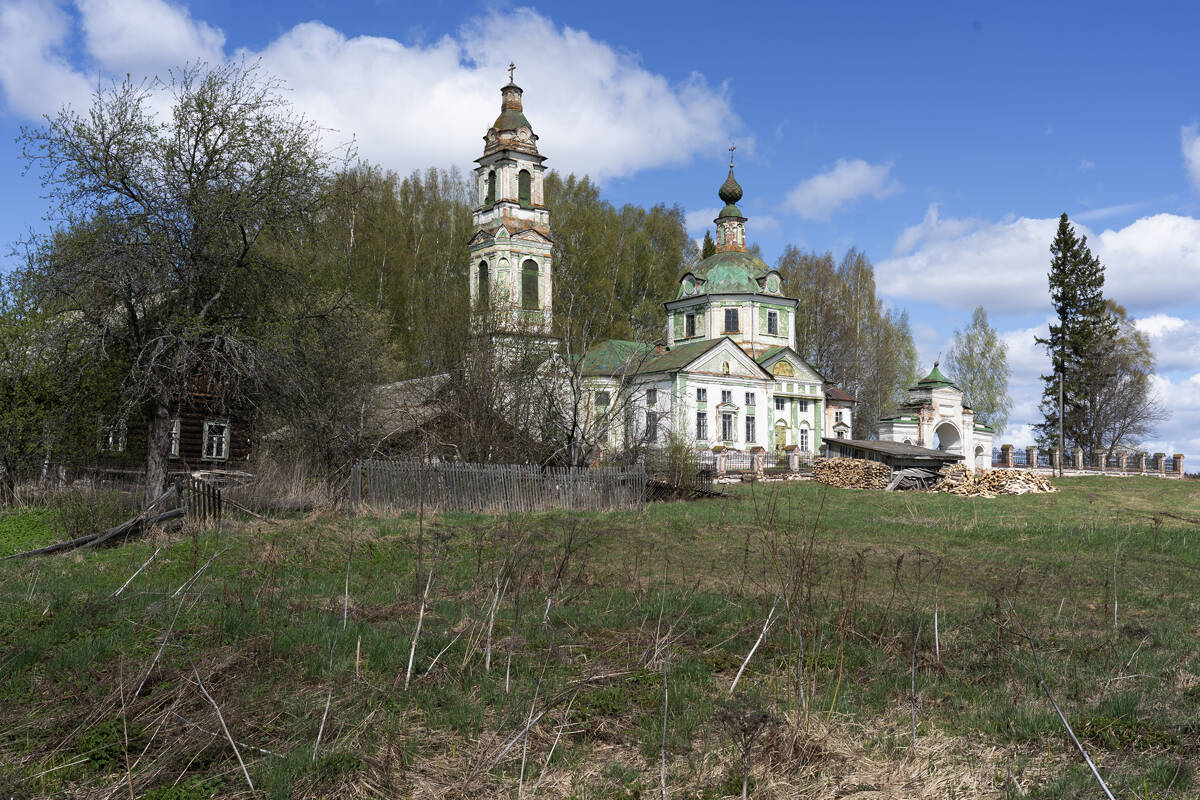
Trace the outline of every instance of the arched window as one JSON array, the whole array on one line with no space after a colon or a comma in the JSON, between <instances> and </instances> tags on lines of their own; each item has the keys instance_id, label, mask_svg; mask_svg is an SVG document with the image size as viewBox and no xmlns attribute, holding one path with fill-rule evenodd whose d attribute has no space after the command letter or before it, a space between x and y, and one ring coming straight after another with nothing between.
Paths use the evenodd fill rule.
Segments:
<instances>
[{"instance_id":1,"label":"arched window","mask_svg":"<svg viewBox=\"0 0 1200 800\"><path fill-rule=\"evenodd\" d=\"M490 275L488 261L481 261L478 267L477 288L477 302L481 304L486 304L490 296L489 290L490 282Z\"/></svg>"},{"instance_id":2,"label":"arched window","mask_svg":"<svg viewBox=\"0 0 1200 800\"><path fill-rule=\"evenodd\" d=\"M539 307L539 273L537 263L531 259L523 261L521 279L522 301L522 308L536 311Z\"/></svg>"},{"instance_id":3,"label":"arched window","mask_svg":"<svg viewBox=\"0 0 1200 800\"><path fill-rule=\"evenodd\" d=\"M493 170L488 172L487 183L487 193L486 202L489 204L493 204L496 200L496 193L497 179L496 172Z\"/></svg>"},{"instance_id":4,"label":"arched window","mask_svg":"<svg viewBox=\"0 0 1200 800\"><path fill-rule=\"evenodd\" d=\"M526 207L531 206L531 174L526 170L521 170L518 175L518 200L521 206Z\"/></svg>"}]
</instances>

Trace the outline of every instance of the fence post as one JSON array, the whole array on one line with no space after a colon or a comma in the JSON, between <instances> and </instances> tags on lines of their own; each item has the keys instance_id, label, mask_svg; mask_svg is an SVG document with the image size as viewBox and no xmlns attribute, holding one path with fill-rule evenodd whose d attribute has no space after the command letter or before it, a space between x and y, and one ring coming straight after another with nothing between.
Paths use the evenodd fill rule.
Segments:
<instances>
[{"instance_id":1,"label":"fence post","mask_svg":"<svg viewBox=\"0 0 1200 800\"><path fill-rule=\"evenodd\" d=\"M1138 455L1138 469L1139 473L1145 473L1147 465L1147 454L1144 452L1140 452Z\"/></svg>"},{"instance_id":2,"label":"fence post","mask_svg":"<svg viewBox=\"0 0 1200 800\"><path fill-rule=\"evenodd\" d=\"M1173 472L1182 477L1183 473L1183 468L1184 454L1177 454L1179 453L1173 455L1172 459L1173 461Z\"/></svg>"},{"instance_id":3,"label":"fence post","mask_svg":"<svg viewBox=\"0 0 1200 800\"><path fill-rule=\"evenodd\" d=\"M1166 454L1160 452L1154 454L1154 469L1161 474L1165 473L1165 460Z\"/></svg>"},{"instance_id":4,"label":"fence post","mask_svg":"<svg viewBox=\"0 0 1200 800\"><path fill-rule=\"evenodd\" d=\"M1093 453L1093 466L1098 470L1102 472L1106 469L1106 453L1102 451L1095 453Z\"/></svg>"},{"instance_id":5,"label":"fence post","mask_svg":"<svg viewBox=\"0 0 1200 800\"><path fill-rule=\"evenodd\" d=\"M1062 452L1060 448L1056 447L1051 450L1051 459L1052 467L1056 472L1061 468Z\"/></svg>"},{"instance_id":6,"label":"fence post","mask_svg":"<svg viewBox=\"0 0 1200 800\"><path fill-rule=\"evenodd\" d=\"M790 445L785 448L787 455L789 472L799 473L800 453L799 448L794 445Z\"/></svg>"},{"instance_id":7,"label":"fence post","mask_svg":"<svg viewBox=\"0 0 1200 800\"><path fill-rule=\"evenodd\" d=\"M727 456L724 450L717 450L715 457L715 466L717 477L725 477L727 470Z\"/></svg>"},{"instance_id":8,"label":"fence post","mask_svg":"<svg viewBox=\"0 0 1200 800\"><path fill-rule=\"evenodd\" d=\"M1026 449L1026 460L1027 458L1026 466L1031 469L1036 469L1038 466L1038 460L1039 448L1036 446L1028 446Z\"/></svg>"},{"instance_id":9,"label":"fence post","mask_svg":"<svg viewBox=\"0 0 1200 800\"><path fill-rule=\"evenodd\" d=\"M1073 462L1076 470L1083 470L1084 466L1084 455L1083 450L1077 446L1073 450Z\"/></svg>"},{"instance_id":10,"label":"fence post","mask_svg":"<svg viewBox=\"0 0 1200 800\"><path fill-rule=\"evenodd\" d=\"M1001 447L1001 456L1002 468L1012 469L1015 465L1013 453L1014 447L1012 444L1003 444Z\"/></svg>"},{"instance_id":11,"label":"fence post","mask_svg":"<svg viewBox=\"0 0 1200 800\"><path fill-rule=\"evenodd\" d=\"M755 448L751 454L751 470L756 477L761 479L764 475L765 454L762 448Z\"/></svg>"}]
</instances>

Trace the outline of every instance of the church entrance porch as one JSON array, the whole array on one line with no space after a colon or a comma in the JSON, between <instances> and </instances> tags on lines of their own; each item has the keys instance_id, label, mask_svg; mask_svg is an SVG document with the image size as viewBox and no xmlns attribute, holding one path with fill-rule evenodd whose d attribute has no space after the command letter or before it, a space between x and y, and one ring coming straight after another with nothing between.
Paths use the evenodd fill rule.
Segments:
<instances>
[{"instance_id":1,"label":"church entrance porch","mask_svg":"<svg viewBox=\"0 0 1200 800\"><path fill-rule=\"evenodd\" d=\"M935 448L944 452L955 453L961 453L961 438L957 427L952 423L947 421L942 423L935 428L934 434Z\"/></svg>"}]
</instances>

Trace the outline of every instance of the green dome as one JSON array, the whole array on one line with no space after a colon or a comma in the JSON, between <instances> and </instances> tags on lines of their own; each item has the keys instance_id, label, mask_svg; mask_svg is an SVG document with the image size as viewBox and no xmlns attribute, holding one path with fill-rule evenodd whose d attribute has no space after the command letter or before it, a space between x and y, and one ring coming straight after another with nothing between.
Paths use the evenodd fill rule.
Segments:
<instances>
[{"instance_id":1,"label":"green dome","mask_svg":"<svg viewBox=\"0 0 1200 800\"><path fill-rule=\"evenodd\" d=\"M918 380L918 386L923 388L948 387L958 388L953 382L940 372L939 367L939 362L935 361L933 368L927 377Z\"/></svg>"},{"instance_id":2,"label":"green dome","mask_svg":"<svg viewBox=\"0 0 1200 800\"><path fill-rule=\"evenodd\" d=\"M747 252L727 251L717 253L701 261L693 271L697 278L705 281L701 291L706 294L729 293L758 293L762 291L758 281L771 272L771 268L762 260Z\"/></svg>"},{"instance_id":3,"label":"green dome","mask_svg":"<svg viewBox=\"0 0 1200 800\"><path fill-rule=\"evenodd\" d=\"M731 164L728 177L720 188L718 194L719 198L729 206L736 204L743 197L743 191L734 176L733 166Z\"/></svg>"},{"instance_id":4,"label":"green dome","mask_svg":"<svg viewBox=\"0 0 1200 800\"><path fill-rule=\"evenodd\" d=\"M718 215L718 218L734 217L739 218L743 217L738 207L731 203L725 206Z\"/></svg>"}]
</instances>

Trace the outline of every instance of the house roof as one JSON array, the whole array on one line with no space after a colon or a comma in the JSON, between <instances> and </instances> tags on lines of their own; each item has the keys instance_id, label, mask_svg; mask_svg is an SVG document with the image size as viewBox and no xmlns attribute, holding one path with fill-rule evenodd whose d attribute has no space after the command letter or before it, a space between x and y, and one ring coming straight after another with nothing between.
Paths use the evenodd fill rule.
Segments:
<instances>
[{"instance_id":1,"label":"house roof","mask_svg":"<svg viewBox=\"0 0 1200 800\"><path fill-rule=\"evenodd\" d=\"M825 388L825 395L828 400L834 400L844 402L856 403L857 401L853 396L837 387L832 385Z\"/></svg>"},{"instance_id":2,"label":"house roof","mask_svg":"<svg viewBox=\"0 0 1200 800\"><path fill-rule=\"evenodd\" d=\"M759 280L767 276L773 269L759 258L748 252L736 251L722 251L710 256L699 263L691 272L698 278L704 281L701 293L708 294L731 293L761 293Z\"/></svg>"},{"instance_id":3,"label":"house roof","mask_svg":"<svg viewBox=\"0 0 1200 800\"><path fill-rule=\"evenodd\" d=\"M676 371L682 369L697 358L717 346L728 337L722 337L716 339L700 341L678 346L649 359L634 371L639 374Z\"/></svg>"}]
</instances>

